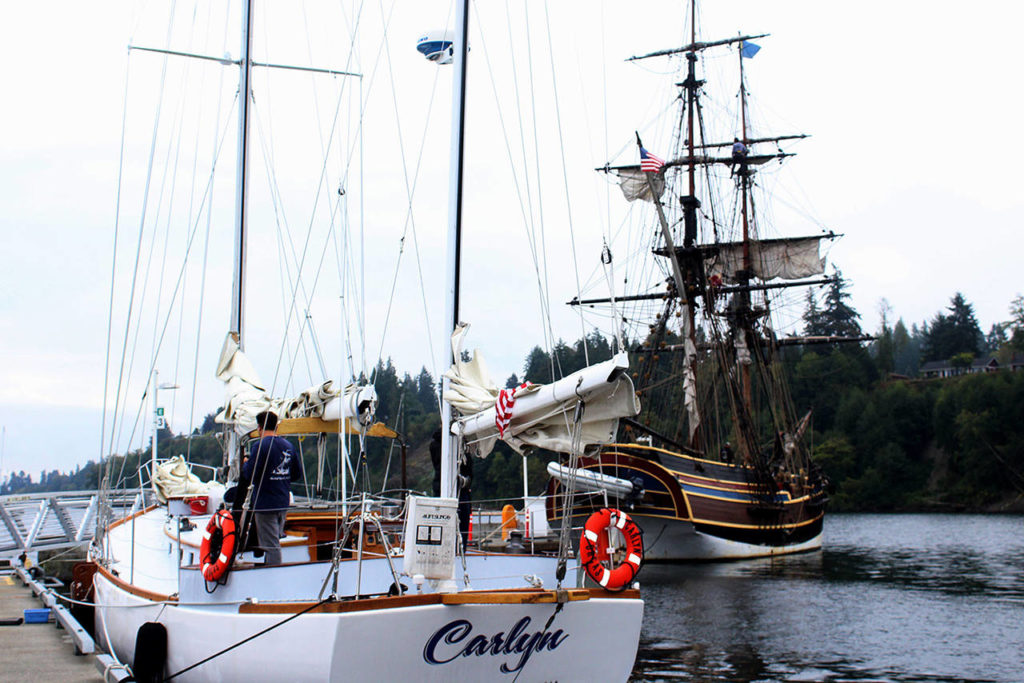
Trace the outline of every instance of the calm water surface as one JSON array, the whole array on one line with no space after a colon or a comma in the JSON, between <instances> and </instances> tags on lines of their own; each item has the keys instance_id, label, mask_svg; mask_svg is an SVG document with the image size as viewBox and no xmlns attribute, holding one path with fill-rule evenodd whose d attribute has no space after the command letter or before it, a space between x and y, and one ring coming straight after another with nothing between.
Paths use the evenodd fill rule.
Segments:
<instances>
[{"instance_id":1,"label":"calm water surface","mask_svg":"<svg viewBox=\"0 0 1024 683\"><path fill-rule=\"evenodd\" d=\"M780 559L707 565L645 565L639 578L646 604L640 649L632 681L991 681L1024 682L1024 516L936 515L832 515L826 518L824 549L820 552Z\"/></svg>"}]
</instances>

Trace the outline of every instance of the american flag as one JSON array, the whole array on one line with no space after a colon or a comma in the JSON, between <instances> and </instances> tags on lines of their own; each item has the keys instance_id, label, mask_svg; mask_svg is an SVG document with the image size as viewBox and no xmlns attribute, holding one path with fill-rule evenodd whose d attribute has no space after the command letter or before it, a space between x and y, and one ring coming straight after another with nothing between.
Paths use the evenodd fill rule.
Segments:
<instances>
[{"instance_id":1,"label":"american flag","mask_svg":"<svg viewBox=\"0 0 1024 683\"><path fill-rule=\"evenodd\" d=\"M643 172L659 172L665 163L663 160L647 151L646 149L641 146L640 149L641 163L640 167Z\"/></svg>"}]
</instances>

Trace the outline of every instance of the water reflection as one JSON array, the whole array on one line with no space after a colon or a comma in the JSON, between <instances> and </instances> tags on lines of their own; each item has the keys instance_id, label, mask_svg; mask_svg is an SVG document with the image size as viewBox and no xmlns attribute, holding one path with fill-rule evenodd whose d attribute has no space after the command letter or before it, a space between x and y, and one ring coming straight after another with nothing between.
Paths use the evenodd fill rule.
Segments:
<instances>
[{"instance_id":1,"label":"water reflection","mask_svg":"<svg viewBox=\"0 0 1024 683\"><path fill-rule=\"evenodd\" d=\"M640 576L647 607L634 680L773 681L1024 681L1024 533L1024 518L939 515L831 515L827 523L824 551L779 559L703 565L647 565Z\"/></svg>"}]
</instances>

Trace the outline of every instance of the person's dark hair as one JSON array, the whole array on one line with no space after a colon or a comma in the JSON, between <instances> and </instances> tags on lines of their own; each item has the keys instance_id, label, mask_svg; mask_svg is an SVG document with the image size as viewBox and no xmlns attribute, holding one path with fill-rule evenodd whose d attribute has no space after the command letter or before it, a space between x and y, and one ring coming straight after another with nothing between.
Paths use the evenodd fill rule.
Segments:
<instances>
[{"instance_id":1,"label":"person's dark hair","mask_svg":"<svg viewBox=\"0 0 1024 683\"><path fill-rule=\"evenodd\" d=\"M261 430L268 431L275 431L278 423L278 418L276 414L270 411L264 411L257 414L256 419L258 425Z\"/></svg>"}]
</instances>

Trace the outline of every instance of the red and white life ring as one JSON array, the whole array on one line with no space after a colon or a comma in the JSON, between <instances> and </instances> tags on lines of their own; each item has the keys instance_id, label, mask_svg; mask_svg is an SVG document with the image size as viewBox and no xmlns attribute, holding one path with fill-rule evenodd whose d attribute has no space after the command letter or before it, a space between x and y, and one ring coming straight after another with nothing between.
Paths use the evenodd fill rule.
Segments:
<instances>
[{"instance_id":1,"label":"red and white life ring","mask_svg":"<svg viewBox=\"0 0 1024 683\"><path fill-rule=\"evenodd\" d=\"M232 514L226 510L221 510L212 516L204 532L200 550L202 574L207 581L214 581L220 579L227 571L235 546L235 524Z\"/></svg>"},{"instance_id":2,"label":"red and white life ring","mask_svg":"<svg viewBox=\"0 0 1024 683\"><path fill-rule=\"evenodd\" d=\"M604 508L590 516L585 525L580 541L580 561L589 577L604 588L615 591L622 590L631 583L642 563L643 553L643 543L642 532L627 514L617 509ZM614 526L622 533L626 543L625 560L618 567L610 568L612 560L608 552L609 544L608 530Z\"/></svg>"}]
</instances>

